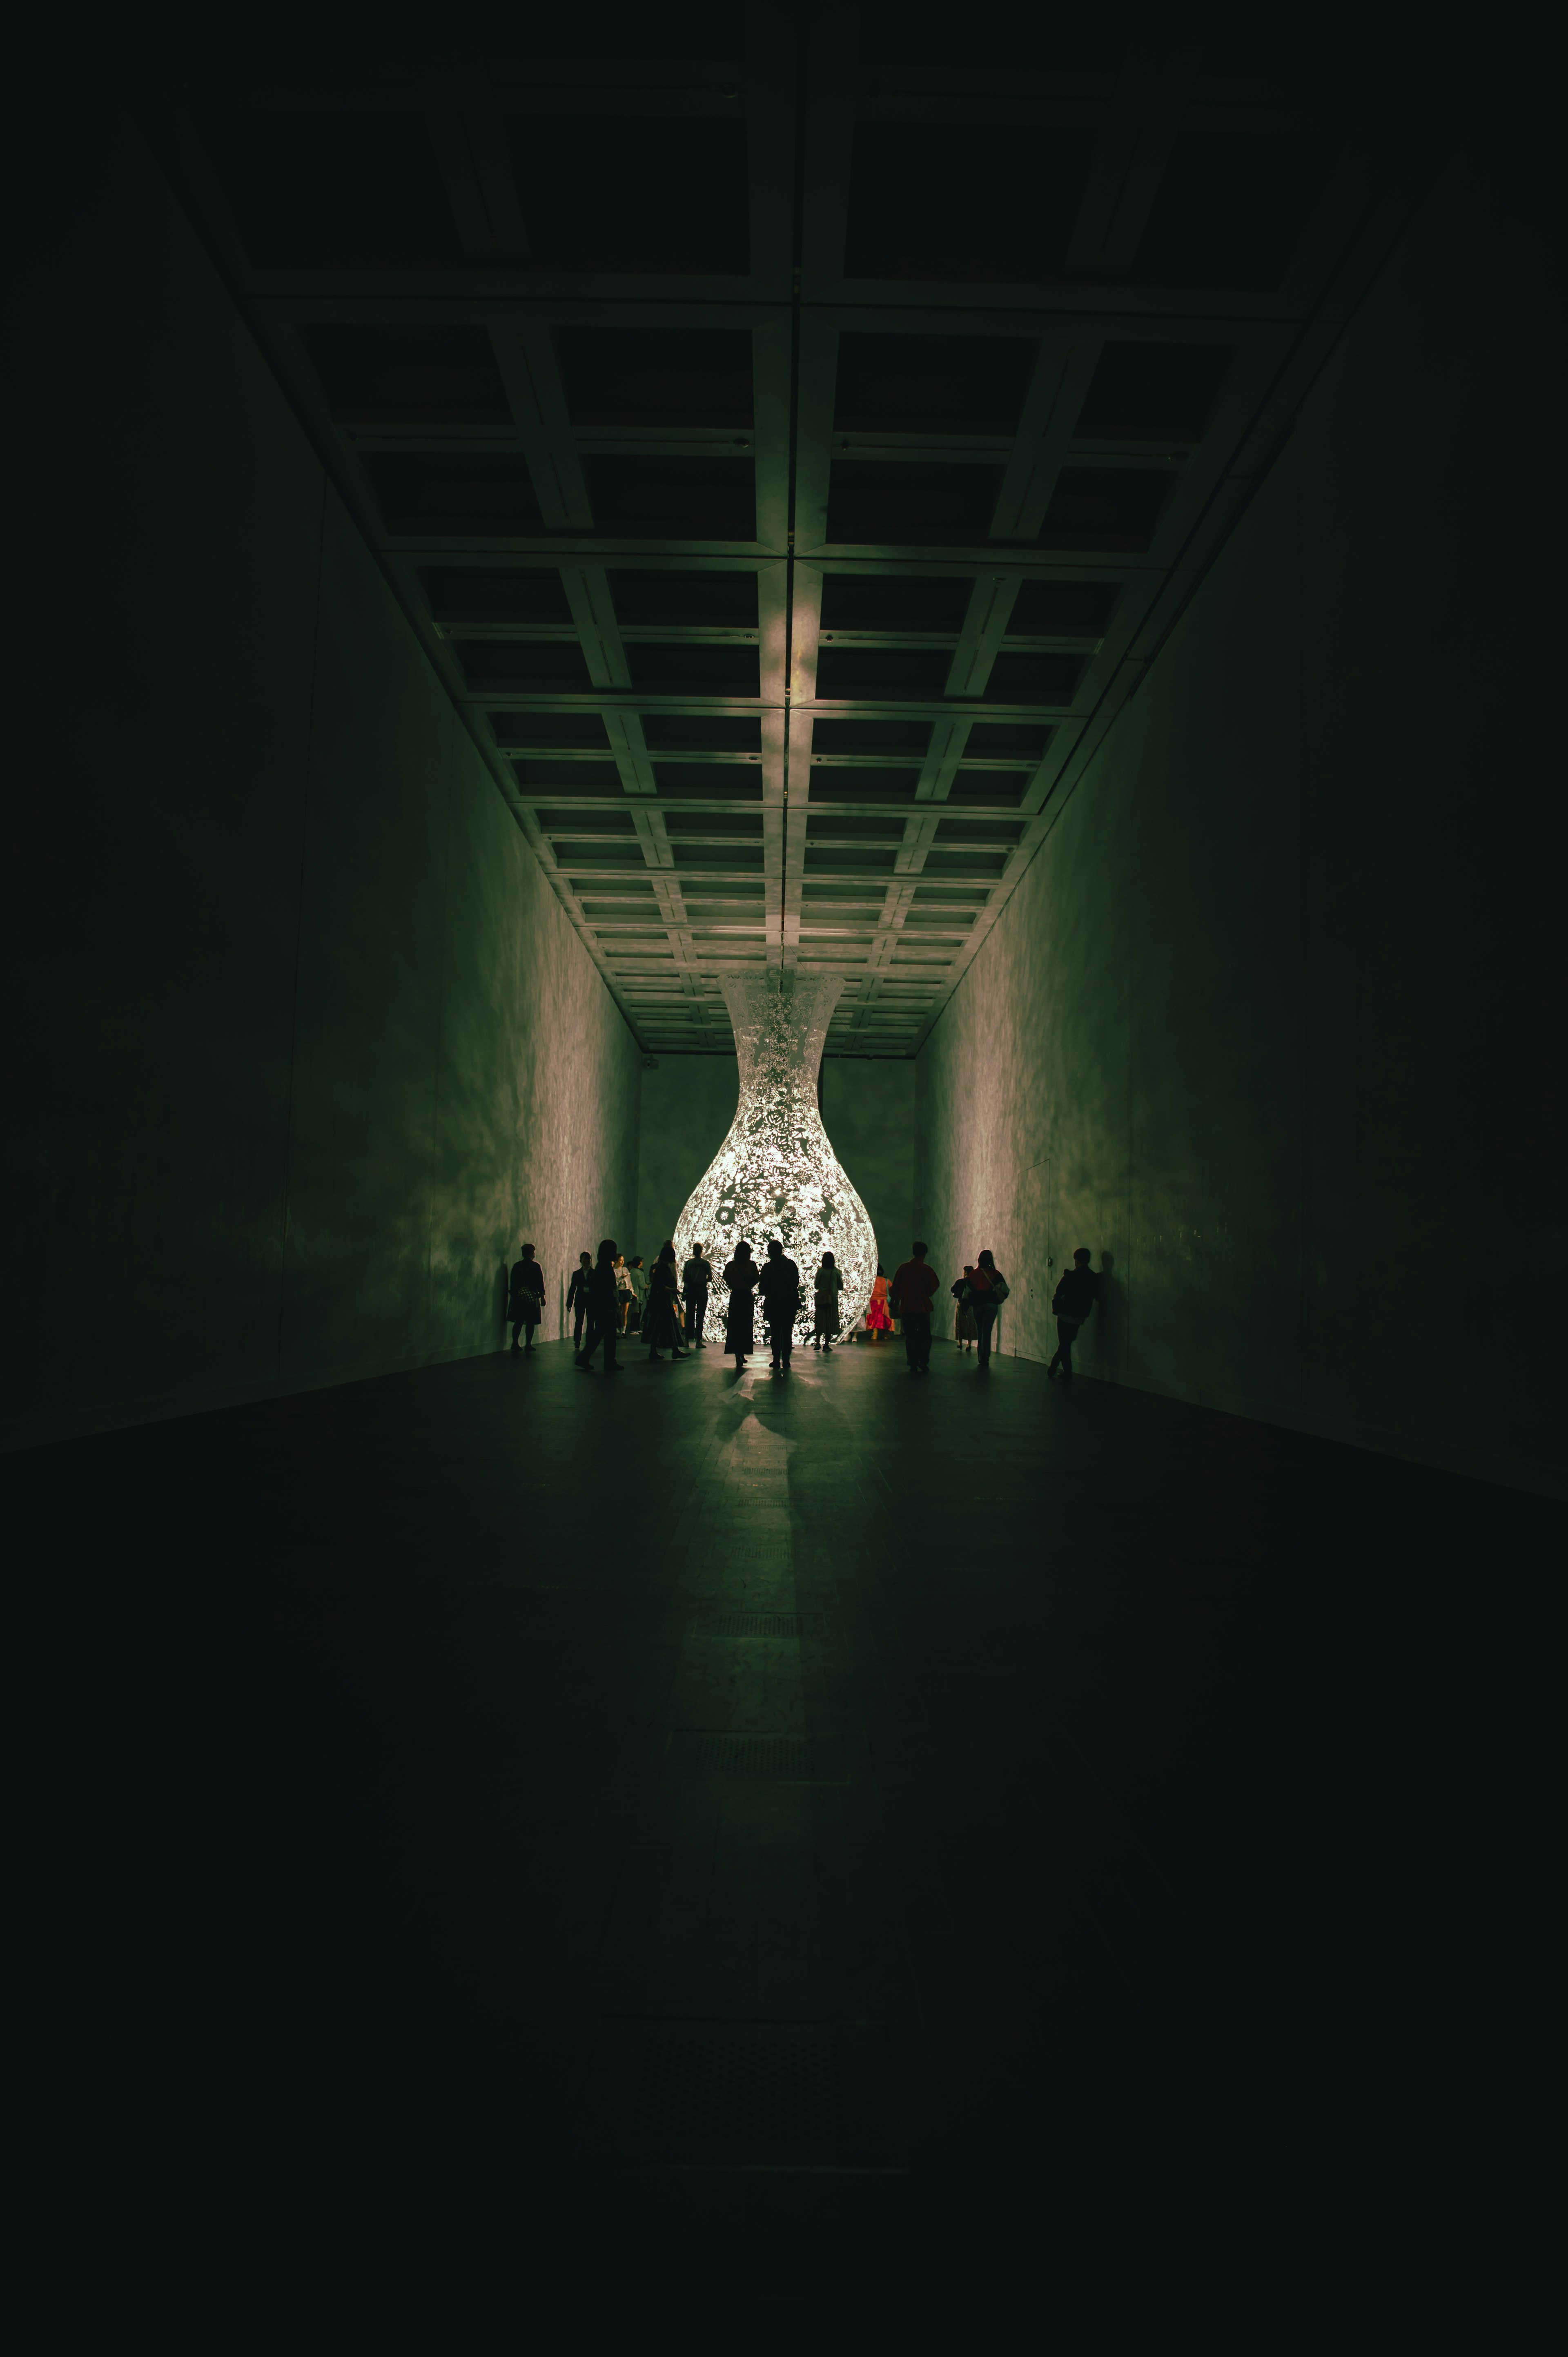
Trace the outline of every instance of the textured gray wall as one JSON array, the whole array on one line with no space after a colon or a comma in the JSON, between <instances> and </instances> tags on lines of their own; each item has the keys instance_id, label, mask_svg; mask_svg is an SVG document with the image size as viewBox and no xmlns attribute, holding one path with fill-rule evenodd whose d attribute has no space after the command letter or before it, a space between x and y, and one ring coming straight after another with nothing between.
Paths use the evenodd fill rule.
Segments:
<instances>
[{"instance_id":1,"label":"textured gray wall","mask_svg":"<svg viewBox=\"0 0 1568 2357\"><path fill-rule=\"evenodd\" d=\"M1017 1288L1004 1322L1009 1349L1046 1356L1050 1282L1079 1243L1107 1273L1105 1313L1086 1330L1081 1363L1107 1378L1510 1482L1561 1486L1559 1343L1563 1276L1561 780L1561 583L1545 556L1563 542L1562 314L1527 225L1506 218L1484 174L1461 162L1448 176L1348 332L1248 515L1057 823L919 1059L916 1204L946 1259L990 1243ZM1464 333L1455 333L1455 287L1466 288Z\"/></svg>"},{"instance_id":2,"label":"textured gray wall","mask_svg":"<svg viewBox=\"0 0 1568 2357\"><path fill-rule=\"evenodd\" d=\"M636 1248L650 1254L672 1232L681 1210L726 1135L737 1101L737 1065L733 1055L660 1058L656 1070L643 1071ZM836 1154L872 1217L884 1259L892 1237L893 1265L905 1256L912 1232L914 1062L828 1058L824 1065L822 1099L825 1126Z\"/></svg>"},{"instance_id":3,"label":"textured gray wall","mask_svg":"<svg viewBox=\"0 0 1568 2357\"><path fill-rule=\"evenodd\" d=\"M725 1136L736 1110L738 1089L737 1060L732 1055L664 1056L641 1074L639 1180L635 1224L636 1248L650 1261L665 1240L672 1238L679 1215Z\"/></svg>"},{"instance_id":4,"label":"textured gray wall","mask_svg":"<svg viewBox=\"0 0 1568 2357\"><path fill-rule=\"evenodd\" d=\"M822 1117L834 1151L865 1205L875 1232L879 1256L890 1274L907 1257L914 1233L914 1128L916 1067L912 1060L829 1058L823 1062Z\"/></svg>"},{"instance_id":5,"label":"textured gray wall","mask_svg":"<svg viewBox=\"0 0 1568 2357\"><path fill-rule=\"evenodd\" d=\"M631 1220L639 1078L635 1045L177 207L128 131L94 199L24 271L12 300L27 368L12 371L13 445L38 452L11 502L11 575L28 593L6 647L14 824L9 944L18 959L7 1431L23 1440L486 1351L501 1342L500 1268L531 1231L558 1306L569 1254ZM103 399L102 352L113 351L113 399Z\"/></svg>"}]
</instances>

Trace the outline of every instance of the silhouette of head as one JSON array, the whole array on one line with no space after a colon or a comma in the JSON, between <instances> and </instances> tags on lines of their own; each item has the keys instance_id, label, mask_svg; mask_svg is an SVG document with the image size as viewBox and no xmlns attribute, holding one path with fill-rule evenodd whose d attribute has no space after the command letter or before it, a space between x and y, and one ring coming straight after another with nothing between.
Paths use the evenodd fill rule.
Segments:
<instances>
[{"instance_id":1,"label":"silhouette of head","mask_svg":"<svg viewBox=\"0 0 1568 2357\"><path fill-rule=\"evenodd\" d=\"M782 1243L778 1238L768 1240L767 1249L769 1258L776 1258L781 1256L783 1250Z\"/></svg>"},{"instance_id":2,"label":"silhouette of head","mask_svg":"<svg viewBox=\"0 0 1568 2357\"><path fill-rule=\"evenodd\" d=\"M993 1255L991 1250L986 1249L981 1251L978 1256L978 1266L989 1270L993 1270L994 1266Z\"/></svg>"},{"instance_id":3,"label":"silhouette of head","mask_svg":"<svg viewBox=\"0 0 1568 2357\"><path fill-rule=\"evenodd\" d=\"M704 1254L705 1246L702 1240L693 1242L693 1256L699 1258Z\"/></svg>"},{"instance_id":4,"label":"silhouette of head","mask_svg":"<svg viewBox=\"0 0 1568 2357\"><path fill-rule=\"evenodd\" d=\"M643 1265L643 1255L638 1254L632 1256L630 1265L635 1268L640 1268Z\"/></svg>"},{"instance_id":5,"label":"silhouette of head","mask_svg":"<svg viewBox=\"0 0 1568 2357\"><path fill-rule=\"evenodd\" d=\"M667 1240L660 1247L659 1258L661 1263L673 1263L675 1256L675 1248L673 1243Z\"/></svg>"},{"instance_id":6,"label":"silhouette of head","mask_svg":"<svg viewBox=\"0 0 1568 2357\"><path fill-rule=\"evenodd\" d=\"M532 1243L523 1243L521 1246L521 1254L523 1259L528 1260L533 1258L535 1247Z\"/></svg>"},{"instance_id":7,"label":"silhouette of head","mask_svg":"<svg viewBox=\"0 0 1568 2357\"><path fill-rule=\"evenodd\" d=\"M917 1260L924 1260L928 1251L928 1245L923 1242L916 1241L911 1247L913 1257Z\"/></svg>"},{"instance_id":8,"label":"silhouette of head","mask_svg":"<svg viewBox=\"0 0 1568 2357\"><path fill-rule=\"evenodd\" d=\"M597 1252L597 1258L600 1265L612 1264L618 1256L619 1250L618 1243L613 1239L601 1240Z\"/></svg>"},{"instance_id":9,"label":"silhouette of head","mask_svg":"<svg viewBox=\"0 0 1568 2357\"><path fill-rule=\"evenodd\" d=\"M585 1267L592 1265L591 1255L585 1250L579 1254L579 1265Z\"/></svg>"},{"instance_id":10,"label":"silhouette of head","mask_svg":"<svg viewBox=\"0 0 1568 2357\"><path fill-rule=\"evenodd\" d=\"M833 1253L830 1250L824 1252L822 1255L822 1265L828 1268L835 1268L836 1265Z\"/></svg>"},{"instance_id":11,"label":"silhouette of head","mask_svg":"<svg viewBox=\"0 0 1568 2357\"><path fill-rule=\"evenodd\" d=\"M748 1241L742 1239L736 1244L736 1258L741 1260L748 1260L751 1256L751 1248Z\"/></svg>"},{"instance_id":12,"label":"silhouette of head","mask_svg":"<svg viewBox=\"0 0 1568 2357\"><path fill-rule=\"evenodd\" d=\"M1077 1248L1074 1253L1074 1258L1075 1264L1080 1266L1089 1265L1091 1258L1091 1251L1087 1248Z\"/></svg>"}]
</instances>

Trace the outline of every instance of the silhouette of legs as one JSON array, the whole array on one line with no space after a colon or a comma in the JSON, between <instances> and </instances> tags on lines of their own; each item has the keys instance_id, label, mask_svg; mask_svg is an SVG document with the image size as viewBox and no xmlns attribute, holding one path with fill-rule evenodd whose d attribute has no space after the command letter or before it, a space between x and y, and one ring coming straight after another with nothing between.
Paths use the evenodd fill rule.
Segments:
<instances>
[{"instance_id":1,"label":"silhouette of legs","mask_svg":"<svg viewBox=\"0 0 1568 2357\"><path fill-rule=\"evenodd\" d=\"M991 1352L992 1336L997 1314L995 1305L983 1305L977 1301L972 1304L978 1337L978 1364L981 1369L988 1367Z\"/></svg>"},{"instance_id":2,"label":"silhouette of legs","mask_svg":"<svg viewBox=\"0 0 1568 2357\"><path fill-rule=\"evenodd\" d=\"M605 1351L604 1363L606 1372L619 1370L616 1354L617 1322L607 1319L601 1327L590 1315L586 1345L577 1356L576 1363L585 1371L592 1372L591 1362L596 1350L603 1343Z\"/></svg>"},{"instance_id":3,"label":"silhouette of legs","mask_svg":"<svg viewBox=\"0 0 1568 2357\"><path fill-rule=\"evenodd\" d=\"M1059 1370L1063 1380L1069 1383L1073 1380L1071 1356L1072 1345L1078 1335L1081 1321L1058 1318L1058 1343L1057 1351L1047 1367L1047 1377L1054 1378Z\"/></svg>"}]
</instances>

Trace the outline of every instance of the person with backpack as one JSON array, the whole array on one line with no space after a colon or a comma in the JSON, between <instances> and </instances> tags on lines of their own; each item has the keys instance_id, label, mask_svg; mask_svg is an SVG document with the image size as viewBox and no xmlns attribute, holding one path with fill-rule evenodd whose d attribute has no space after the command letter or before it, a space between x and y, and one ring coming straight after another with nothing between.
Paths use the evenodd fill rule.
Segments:
<instances>
[{"instance_id":1,"label":"person with backpack","mask_svg":"<svg viewBox=\"0 0 1568 2357\"><path fill-rule=\"evenodd\" d=\"M1099 1296L1100 1280L1090 1265L1091 1255L1088 1247L1075 1250L1073 1267L1064 1273L1056 1288L1050 1308L1058 1321L1058 1347L1047 1367L1047 1378L1054 1380L1058 1372L1069 1384L1073 1381L1071 1348Z\"/></svg>"},{"instance_id":2,"label":"person with backpack","mask_svg":"<svg viewBox=\"0 0 1568 2357\"><path fill-rule=\"evenodd\" d=\"M1011 1291L1005 1278L996 1267L991 1249L980 1251L970 1278L970 1306L973 1315L977 1338L977 1371L988 1372L991 1355L992 1337L998 1311Z\"/></svg>"}]
</instances>

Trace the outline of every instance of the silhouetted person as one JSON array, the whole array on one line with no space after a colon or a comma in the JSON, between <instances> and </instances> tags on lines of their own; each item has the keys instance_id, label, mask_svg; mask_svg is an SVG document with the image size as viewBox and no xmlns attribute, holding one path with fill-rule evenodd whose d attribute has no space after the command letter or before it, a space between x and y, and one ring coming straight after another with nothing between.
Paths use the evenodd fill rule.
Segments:
<instances>
[{"instance_id":1,"label":"silhouetted person","mask_svg":"<svg viewBox=\"0 0 1568 2357\"><path fill-rule=\"evenodd\" d=\"M736 1358L737 1368L743 1365L749 1351L755 1348L754 1297L760 1274L751 1255L749 1242L742 1240L736 1246L734 1256L722 1272L729 1295L725 1324L725 1351Z\"/></svg>"},{"instance_id":2,"label":"silhouetted person","mask_svg":"<svg viewBox=\"0 0 1568 2357\"><path fill-rule=\"evenodd\" d=\"M811 1337L812 1347L829 1354L841 1331L839 1299L843 1282L832 1250L823 1252L813 1283L813 1328Z\"/></svg>"},{"instance_id":3,"label":"silhouetted person","mask_svg":"<svg viewBox=\"0 0 1568 2357\"><path fill-rule=\"evenodd\" d=\"M992 1252L984 1249L979 1254L971 1276L971 1306L973 1312L978 1343L978 1371L987 1371L990 1362L993 1331L999 1308L1008 1297L1010 1289L1004 1277L996 1268Z\"/></svg>"},{"instance_id":4,"label":"silhouetted person","mask_svg":"<svg viewBox=\"0 0 1568 2357\"><path fill-rule=\"evenodd\" d=\"M643 1256L638 1254L632 1257L625 1271L629 1288L630 1299L626 1317L624 1330L628 1333L640 1331L650 1286L650 1277L644 1266Z\"/></svg>"},{"instance_id":5,"label":"silhouetted person","mask_svg":"<svg viewBox=\"0 0 1568 2357\"><path fill-rule=\"evenodd\" d=\"M798 1265L784 1254L781 1240L770 1239L766 1249L768 1256L758 1280L769 1336L772 1367L779 1372L789 1372L793 1338L794 1321L800 1306L800 1277Z\"/></svg>"},{"instance_id":6,"label":"silhouetted person","mask_svg":"<svg viewBox=\"0 0 1568 2357\"><path fill-rule=\"evenodd\" d=\"M678 1288L674 1243L668 1241L662 1245L650 1275L648 1301L641 1329L649 1346L649 1361L661 1364L660 1350L667 1348L674 1358L681 1359L690 1354L682 1348L677 1303Z\"/></svg>"},{"instance_id":7,"label":"silhouetted person","mask_svg":"<svg viewBox=\"0 0 1568 2357\"><path fill-rule=\"evenodd\" d=\"M703 1243L696 1242L682 1273L682 1286L687 1318L687 1340L693 1349L705 1347L703 1330L713 1277L712 1265L705 1258Z\"/></svg>"},{"instance_id":8,"label":"silhouetted person","mask_svg":"<svg viewBox=\"0 0 1568 2357\"><path fill-rule=\"evenodd\" d=\"M521 1258L511 1266L508 1313L512 1328L511 1351L520 1351L519 1333L526 1335L521 1348L525 1351L532 1350L534 1330L542 1318L544 1289L543 1271L534 1259L534 1244L526 1242L521 1245Z\"/></svg>"},{"instance_id":9,"label":"silhouetted person","mask_svg":"<svg viewBox=\"0 0 1568 2357\"><path fill-rule=\"evenodd\" d=\"M1100 1280L1090 1265L1091 1255L1089 1248L1078 1248L1074 1254L1074 1266L1064 1273L1056 1288L1051 1306L1058 1321L1058 1348L1047 1366L1047 1378L1054 1379L1059 1371L1064 1381L1073 1381L1071 1350L1082 1325L1092 1310L1099 1295Z\"/></svg>"},{"instance_id":10,"label":"silhouetted person","mask_svg":"<svg viewBox=\"0 0 1568 2357\"><path fill-rule=\"evenodd\" d=\"M615 1349L618 1320L618 1247L614 1239L602 1240L588 1285L587 1340L584 1349L575 1356L577 1368L591 1373L593 1353L603 1342L605 1372L619 1371Z\"/></svg>"},{"instance_id":11,"label":"silhouetted person","mask_svg":"<svg viewBox=\"0 0 1568 2357\"><path fill-rule=\"evenodd\" d=\"M916 1241L911 1247L912 1258L898 1267L890 1286L890 1303L893 1312L902 1322L909 1373L928 1374L930 1353L932 1305L939 1286L935 1272L926 1265L927 1243Z\"/></svg>"},{"instance_id":12,"label":"silhouetted person","mask_svg":"<svg viewBox=\"0 0 1568 2357\"><path fill-rule=\"evenodd\" d=\"M972 1351L978 1338L978 1329L973 1309L972 1280L974 1274L974 1265L965 1264L961 1275L949 1288L955 1302L954 1338L961 1355Z\"/></svg>"},{"instance_id":13,"label":"silhouetted person","mask_svg":"<svg viewBox=\"0 0 1568 2357\"><path fill-rule=\"evenodd\" d=\"M591 1255L585 1251L579 1254L579 1263L569 1282L566 1301L567 1311L574 1317L573 1339L575 1351L581 1349L585 1319L589 1308L589 1291L593 1265Z\"/></svg>"}]
</instances>

